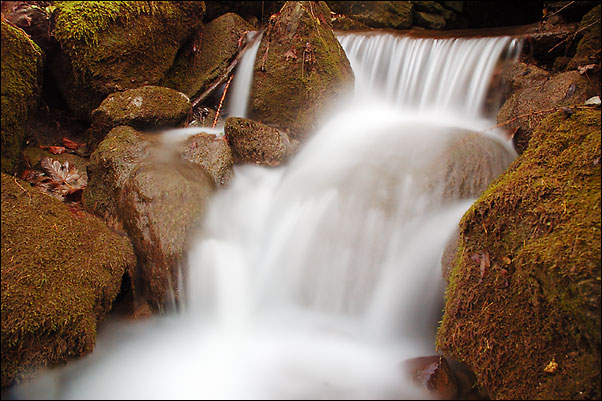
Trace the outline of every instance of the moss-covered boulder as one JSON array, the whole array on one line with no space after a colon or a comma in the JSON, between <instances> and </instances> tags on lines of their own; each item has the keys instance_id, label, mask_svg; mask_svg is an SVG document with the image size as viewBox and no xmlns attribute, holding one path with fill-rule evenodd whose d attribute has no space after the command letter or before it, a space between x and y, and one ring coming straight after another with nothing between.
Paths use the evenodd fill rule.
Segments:
<instances>
[{"instance_id":1,"label":"moss-covered boulder","mask_svg":"<svg viewBox=\"0 0 602 401\"><path fill-rule=\"evenodd\" d=\"M307 137L319 124L328 111L329 104L353 86L353 73L344 51L333 33L330 23L330 11L324 2L287 2L265 32L258 50L249 105L249 118L280 128L289 128L293 137L300 138Z\"/></svg>"},{"instance_id":2,"label":"moss-covered boulder","mask_svg":"<svg viewBox=\"0 0 602 401\"><path fill-rule=\"evenodd\" d=\"M1 240L1 321L2 387L21 381L33 375L37 368L55 365L91 352L95 344L97 323L104 319L119 291L124 271L135 266L136 261L130 241L107 228L99 219L81 211L75 212L61 202L32 188L29 184L2 173L1 178L1 211L2 217Z\"/></svg>"},{"instance_id":3,"label":"moss-covered boulder","mask_svg":"<svg viewBox=\"0 0 602 401\"><path fill-rule=\"evenodd\" d=\"M526 82L505 101L498 113L497 118L498 123L503 124L506 129L514 132L514 141L517 152L522 153L526 148L533 131L539 122L548 115L560 108L583 104L587 99L595 94L595 90L588 79L577 71L573 70L551 76L547 79L536 79L531 82Z\"/></svg>"},{"instance_id":4,"label":"moss-covered boulder","mask_svg":"<svg viewBox=\"0 0 602 401\"><path fill-rule=\"evenodd\" d=\"M231 117L226 120L225 133L231 145L237 161L244 163L252 163L269 166L277 166L286 161L296 148L296 143L292 143L287 134L277 129L246 118Z\"/></svg>"},{"instance_id":5,"label":"moss-covered boulder","mask_svg":"<svg viewBox=\"0 0 602 401\"><path fill-rule=\"evenodd\" d=\"M198 36L179 52L173 65L160 84L180 91L191 97L204 91L224 73L229 65L240 51L245 32L256 29L238 15L233 13L227 13L215 19L202 28Z\"/></svg>"},{"instance_id":6,"label":"moss-covered boulder","mask_svg":"<svg viewBox=\"0 0 602 401\"><path fill-rule=\"evenodd\" d=\"M527 149L466 213L460 224L460 241L446 294L445 312L437 336L438 347L443 353L469 365L476 374L478 383L494 399L600 399L601 278L601 166L600 110L580 110L568 117L561 112L554 113L541 122Z\"/></svg>"},{"instance_id":7,"label":"moss-covered boulder","mask_svg":"<svg viewBox=\"0 0 602 401\"><path fill-rule=\"evenodd\" d=\"M131 173L122 190L119 205L119 214L127 232L133 243L138 259L138 267L133 276L134 289L136 299L143 299L155 310L162 310L171 291L177 300L179 296L178 287L179 265L188 246L187 237L191 230L204 214L210 197L215 189L215 185L202 166L182 160L178 161L163 162L154 160L139 163Z\"/></svg>"},{"instance_id":8,"label":"moss-covered boulder","mask_svg":"<svg viewBox=\"0 0 602 401\"><path fill-rule=\"evenodd\" d=\"M134 167L147 157L150 145L142 133L128 126L119 126L111 130L90 157L90 161L87 168L88 184L83 193L83 203L91 211L107 220L114 220L117 215L119 196L124 185Z\"/></svg>"},{"instance_id":9,"label":"moss-covered boulder","mask_svg":"<svg viewBox=\"0 0 602 401\"><path fill-rule=\"evenodd\" d=\"M234 175L233 166L234 162L232 152L230 147L224 136L220 137L206 133L200 133L190 137L185 141L183 149L181 153L182 158L191 162L201 165L211 177L217 186L227 186L230 182Z\"/></svg>"},{"instance_id":10,"label":"moss-covered boulder","mask_svg":"<svg viewBox=\"0 0 602 401\"><path fill-rule=\"evenodd\" d=\"M43 63L43 57L41 49L21 31L2 20L1 27L1 117L2 121L1 136L1 171L10 174L14 173L17 166L19 156L26 130L26 124L31 115L35 111L41 90Z\"/></svg>"},{"instance_id":11,"label":"moss-covered boulder","mask_svg":"<svg viewBox=\"0 0 602 401\"><path fill-rule=\"evenodd\" d=\"M190 100L186 95L173 89L159 86L144 86L139 88L114 93L108 96L92 114L92 124L89 133L91 142L99 143L111 129L118 126L127 125L139 130L175 127L184 121L191 110Z\"/></svg>"},{"instance_id":12,"label":"moss-covered boulder","mask_svg":"<svg viewBox=\"0 0 602 401\"><path fill-rule=\"evenodd\" d=\"M96 1L56 2L55 21L53 32L63 51L63 57L57 57L52 69L54 77L71 110L80 118L88 121L90 112L99 106L102 100L111 93L146 85L155 85L162 79L173 63L178 50L188 37L196 32L201 25L205 9L204 2L185 1L181 2L139 1L108 2Z\"/></svg>"},{"instance_id":13,"label":"moss-covered boulder","mask_svg":"<svg viewBox=\"0 0 602 401\"><path fill-rule=\"evenodd\" d=\"M344 15L374 28L406 29L411 27L413 22L413 2L409 1L328 1L327 4L334 12Z\"/></svg>"},{"instance_id":14,"label":"moss-covered boulder","mask_svg":"<svg viewBox=\"0 0 602 401\"><path fill-rule=\"evenodd\" d=\"M600 19L601 11L601 5L599 4L590 10L583 18L579 29L584 29L584 34L578 44L576 53L568 65L569 68L576 68L591 64L600 64L601 56L600 52L601 46L601 23ZM599 80L600 71L598 69L597 74Z\"/></svg>"}]
</instances>

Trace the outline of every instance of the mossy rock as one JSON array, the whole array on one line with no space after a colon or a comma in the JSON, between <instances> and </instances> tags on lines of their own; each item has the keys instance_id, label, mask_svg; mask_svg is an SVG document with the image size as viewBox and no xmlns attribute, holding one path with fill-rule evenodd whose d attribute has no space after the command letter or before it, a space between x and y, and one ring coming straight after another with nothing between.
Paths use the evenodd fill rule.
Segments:
<instances>
[{"instance_id":1,"label":"mossy rock","mask_svg":"<svg viewBox=\"0 0 602 401\"><path fill-rule=\"evenodd\" d=\"M130 241L107 228L100 220L85 212L74 212L65 204L33 188L27 183L2 173L1 178L2 208L1 258L2 312L1 350L2 356L2 386L4 387L31 377L38 368L56 365L92 352L95 344L97 323L104 319L118 293L125 270L134 267L136 261Z\"/></svg>"},{"instance_id":2,"label":"mossy rock","mask_svg":"<svg viewBox=\"0 0 602 401\"><path fill-rule=\"evenodd\" d=\"M415 25L429 29L437 30L441 30L445 28L446 24L445 18L441 15L432 13L428 13L423 11L415 11L413 20Z\"/></svg>"},{"instance_id":3,"label":"mossy rock","mask_svg":"<svg viewBox=\"0 0 602 401\"><path fill-rule=\"evenodd\" d=\"M271 23L263 37L259 47L254 67L254 74L249 105L249 118L276 127L289 129L293 137L300 139L307 137L318 127L325 116L331 103L352 88L354 77L348 59L333 32L330 23L330 11L324 2L287 2Z\"/></svg>"},{"instance_id":4,"label":"mossy rock","mask_svg":"<svg viewBox=\"0 0 602 401\"><path fill-rule=\"evenodd\" d=\"M295 146L291 142L287 134L277 129L246 118L231 117L226 120L225 133L238 160L243 163L251 163L269 166L278 166L288 159L294 150Z\"/></svg>"},{"instance_id":5,"label":"mossy rock","mask_svg":"<svg viewBox=\"0 0 602 401\"><path fill-rule=\"evenodd\" d=\"M91 143L99 143L112 128L119 126L126 125L139 130L170 128L177 126L184 121L191 110L190 101L186 95L173 89L159 86L144 86L139 88L113 93L106 98L97 109L92 112L92 124L89 134Z\"/></svg>"},{"instance_id":6,"label":"mossy rock","mask_svg":"<svg viewBox=\"0 0 602 401\"><path fill-rule=\"evenodd\" d=\"M233 13L227 13L215 19L203 27L199 33L200 43L196 37L179 52L173 65L159 85L170 87L182 92L191 97L206 90L226 69L239 52L239 41L246 31L252 31L256 29L238 15Z\"/></svg>"},{"instance_id":7,"label":"mossy rock","mask_svg":"<svg viewBox=\"0 0 602 401\"><path fill-rule=\"evenodd\" d=\"M180 262L189 245L188 236L204 214L211 196L215 190L214 182L207 174L202 166L182 160L174 160L167 162L153 160L139 163L131 173L121 192L118 209L120 219L133 243L138 260L138 266L132 278L136 300L144 299L156 312L162 310L172 289L176 302L179 298L178 279Z\"/></svg>"},{"instance_id":8,"label":"mossy rock","mask_svg":"<svg viewBox=\"0 0 602 401\"><path fill-rule=\"evenodd\" d=\"M118 215L117 211L119 196L124 185L131 172L138 163L147 157L148 149L150 144L142 133L128 126L121 126L113 128L91 155L87 170L88 176L88 184L83 193L83 201L86 207L97 215L107 219L113 219Z\"/></svg>"},{"instance_id":9,"label":"mossy rock","mask_svg":"<svg viewBox=\"0 0 602 401\"><path fill-rule=\"evenodd\" d=\"M446 294L445 313L437 334L438 347L441 352L469 365L476 374L478 383L494 399L600 399L601 278L601 173L600 162L601 146L599 110L578 110L570 118L561 112L554 113L541 122L527 149L466 213L460 222L460 240ZM482 262L485 253L489 263Z\"/></svg>"},{"instance_id":10,"label":"mossy rock","mask_svg":"<svg viewBox=\"0 0 602 401\"><path fill-rule=\"evenodd\" d=\"M43 65L43 57L41 49L21 31L2 20L1 27L1 49L2 53L1 62L1 116L2 120L1 139L1 171L10 174L15 172L27 127L25 127L30 117L36 108L41 89Z\"/></svg>"},{"instance_id":11,"label":"mossy rock","mask_svg":"<svg viewBox=\"0 0 602 401\"><path fill-rule=\"evenodd\" d=\"M573 70L551 76L549 79L537 79L530 83L524 84L506 100L498 112L497 119L498 123L503 123L507 129L515 131L514 138L514 143L519 155L526 149L533 131L540 121L557 109L583 104L587 99L595 94L595 90L588 79L577 71Z\"/></svg>"},{"instance_id":12,"label":"mossy rock","mask_svg":"<svg viewBox=\"0 0 602 401\"><path fill-rule=\"evenodd\" d=\"M584 34L577 46L577 50L575 55L569 63L568 68L574 68L591 64L599 64L601 59L600 53L601 45L601 24L600 20L601 10L601 5L599 4L590 10L583 18L580 25L580 29L585 29Z\"/></svg>"},{"instance_id":13,"label":"mossy rock","mask_svg":"<svg viewBox=\"0 0 602 401\"><path fill-rule=\"evenodd\" d=\"M413 2L409 1L329 1L325 3L336 13L342 14L369 26L374 28L409 29L413 23Z\"/></svg>"},{"instance_id":14,"label":"mossy rock","mask_svg":"<svg viewBox=\"0 0 602 401\"><path fill-rule=\"evenodd\" d=\"M65 57L57 59L53 69L53 74L71 110L81 119L89 120L89 113L96 108L106 96L112 93L146 85L155 85L162 79L173 63L178 49L201 26L205 8L204 2L169 2L151 1L147 2L129 1L116 2L86 1L65 2L56 2L55 21L53 34L60 44Z\"/></svg>"},{"instance_id":15,"label":"mossy rock","mask_svg":"<svg viewBox=\"0 0 602 401\"><path fill-rule=\"evenodd\" d=\"M442 15L444 11L444 7L436 1L412 1L415 11L420 11L429 13Z\"/></svg>"},{"instance_id":16,"label":"mossy rock","mask_svg":"<svg viewBox=\"0 0 602 401\"><path fill-rule=\"evenodd\" d=\"M204 133L200 133L190 137L185 141L183 149L181 153L183 159L201 165L211 177L217 186L227 186L230 182L234 175L233 167L234 163L232 152L230 147L225 137L219 138L212 134Z\"/></svg>"}]
</instances>

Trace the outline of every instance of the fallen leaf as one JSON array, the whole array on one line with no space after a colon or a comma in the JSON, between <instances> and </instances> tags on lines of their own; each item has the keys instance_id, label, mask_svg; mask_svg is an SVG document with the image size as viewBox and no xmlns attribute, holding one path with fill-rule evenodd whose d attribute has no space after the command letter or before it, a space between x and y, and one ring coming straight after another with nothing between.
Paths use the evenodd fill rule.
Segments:
<instances>
[{"instance_id":1,"label":"fallen leaf","mask_svg":"<svg viewBox=\"0 0 602 401\"><path fill-rule=\"evenodd\" d=\"M293 46L290 50L285 53L285 60L287 61L290 59L296 60L297 58L296 50Z\"/></svg>"},{"instance_id":2,"label":"fallen leaf","mask_svg":"<svg viewBox=\"0 0 602 401\"><path fill-rule=\"evenodd\" d=\"M85 145L85 143L77 143L65 137L63 137L62 140L65 147L69 149L75 150Z\"/></svg>"},{"instance_id":3,"label":"fallen leaf","mask_svg":"<svg viewBox=\"0 0 602 401\"><path fill-rule=\"evenodd\" d=\"M595 68L596 64L590 64L583 66L579 66L577 67L580 74L582 75L589 70Z\"/></svg>"},{"instance_id":4,"label":"fallen leaf","mask_svg":"<svg viewBox=\"0 0 602 401\"><path fill-rule=\"evenodd\" d=\"M65 147L61 146L45 146L41 145L40 148L44 150L48 150L50 153L55 154L61 154L65 152Z\"/></svg>"},{"instance_id":5,"label":"fallen leaf","mask_svg":"<svg viewBox=\"0 0 602 401\"><path fill-rule=\"evenodd\" d=\"M45 192L58 199L63 200L69 196L69 200L76 200L81 199L81 192L87 184L85 177L81 177L76 167L69 164L69 161L65 161L62 165L59 161L47 157L43 157L40 162L42 169L46 175L46 177L39 178L35 185Z\"/></svg>"},{"instance_id":6,"label":"fallen leaf","mask_svg":"<svg viewBox=\"0 0 602 401\"><path fill-rule=\"evenodd\" d=\"M502 259L503 263L507 265L511 264L511 259L507 256L506 256L502 257Z\"/></svg>"},{"instance_id":7,"label":"fallen leaf","mask_svg":"<svg viewBox=\"0 0 602 401\"><path fill-rule=\"evenodd\" d=\"M480 263L481 280L483 279L488 270L490 266L490 260L489 255L487 251L485 251L482 255Z\"/></svg>"},{"instance_id":8,"label":"fallen leaf","mask_svg":"<svg viewBox=\"0 0 602 401\"><path fill-rule=\"evenodd\" d=\"M558 367L558 363L553 360L548 363L548 364L544 369L545 372L548 373L554 373L557 369Z\"/></svg>"}]
</instances>

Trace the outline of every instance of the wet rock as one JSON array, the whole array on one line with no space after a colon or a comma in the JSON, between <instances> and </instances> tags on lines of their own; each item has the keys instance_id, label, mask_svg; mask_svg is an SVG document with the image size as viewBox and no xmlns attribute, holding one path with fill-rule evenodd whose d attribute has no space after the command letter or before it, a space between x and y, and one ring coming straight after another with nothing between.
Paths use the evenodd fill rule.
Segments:
<instances>
[{"instance_id":1,"label":"wet rock","mask_svg":"<svg viewBox=\"0 0 602 401\"><path fill-rule=\"evenodd\" d=\"M532 137L528 148L494 184L467 211L460 224L460 242L446 294L445 312L437 336L438 349L445 355L464 362L475 372L478 382L493 399L566 399L571 398L600 399L600 276L600 204L601 200L600 139L600 110L577 110L568 118L559 112L550 115L540 122ZM487 253L490 264L488 273L482 276L477 255ZM555 373L548 372L555 366Z\"/></svg>"},{"instance_id":2,"label":"wet rock","mask_svg":"<svg viewBox=\"0 0 602 401\"><path fill-rule=\"evenodd\" d=\"M13 25L25 31L36 44L40 47L47 57L56 50L56 44L50 36L50 20L52 15L53 7L49 1L15 1L13 2L3 2L3 4L8 3L13 3L12 6L3 8L2 13L5 19Z\"/></svg>"},{"instance_id":3,"label":"wet rock","mask_svg":"<svg viewBox=\"0 0 602 401\"><path fill-rule=\"evenodd\" d=\"M372 1L368 2L350 1L328 1L327 4L332 11L346 16L374 28L382 28L405 29L412 27L413 2L406 1L402 2L396 1Z\"/></svg>"},{"instance_id":4,"label":"wet rock","mask_svg":"<svg viewBox=\"0 0 602 401\"><path fill-rule=\"evenodd\" d=\"M444 8L442 5L435 1L411 1L414 6L414 10L417 11L421 11L429 13L438 14L442 14L444 10Z\"/></svg>"},{"instance_id":5,"label":"wet rock","mask_svg":"<svg viewBox=\"0 0 602 401\"><path fill-rule=\"evenodd\" d=\"M163 310L167 298L172 291L177 303L179 296L178 281L179 265L188 246L187 237L192 228L197 224L204 214L210 197L216 189L213 181L201 166L190 162L173 160L169 162L152 160L143 162L137 165L124 185L119 202L119 215L129 236L132 240L138 260L138 266L132 277L134 288L135 298L146 301L155 312Z\"/></svg>"},{"instance_id":6,"label":"wet rock","mask_svg":"<svg viewBox=\"0 0 602 401\"><path fill-rule=\"evenodd\" d=\"M234 163L231 149L225 137L217 137L213 134L201 133L187 139L184 145L184 148L181 154L183 159L201 165L211 177L217 186L227 186L230 182L234 175L233 166Z\"/></svg>"},{"instance_id":7,"label":"wet rock","mask_svg":"<svg viewBox=\"0 0 602 401\"><path fill-rule=\"evenodd\" d=\"M307 137L317 128L328 111L329 104L352 88L353 82L353 73L343 50L331 29L330 20L330 11L324 2L287 2L278 15L272 20L261 41L254 67L254 76L249 105L249 118L276 127L290 129L291 135L298 139Z\"/></svg>"},{"instance_id":8,"label":"wet rock","mask_svg":"<svg viewBox=\"0 0 602 401\"><path fill-rule=\"evenodd\" d=\"M441 30L445 28L446 23L445 18L441 15L419 11L414 11L414 24L417 26L423 27L428 29Z\"/></svg>"},{"instance_id":9,"label":"wet rock","mask_svg":"<svg viewBox=\"0 0 602 401\"><path fill-rule=\"evenodd\" d=\"M346 31L348 30L352 31L367 30L372 29L368 25L348 17L342 14L336 14L331 17L331 21L333 29Z\"/></svg>"},{"instance_id":10,"label":"wet rock","mask_svg":"<svg viewBox=\"0 0 602 401\"><path fill-rule=\"evenodd\" d=\"M234 117L226 119L225 132L231 144L234 153L241 163L252 163L270 166L278 166L286 160L296 147L296 143L291 143L287 134L277 129L257 122L249 119Z\"/></svg>"},{"instance_id":11,"label":"wet rock","mask_svg":"<svg viewBox=\"0 0 602 401\"><path fill-rule=\"evenodd\" d=\"M505 128L514 133L514 144L517 152L522 153L527 147L533 130L542 119L556 110L576 105L581 105L590 97L595 94L595 90L588 79L576 71L568 71L552 76L546 80L536 80L530 83L523 83L521 87L508 98L502 106L497 116L498 123L503 124Z\"/></svg>"},{"instance_id":12,"label":"wet rock","mask_svg":"<svg viewBox=\"0 0 602 401\"><path fill-rule=\"evenodd\" d=\"M463 9L464 3L463 1L443 1L441 2L443 6L444 7L458 13L462 13Z\"/></svg>"},{"instance_id":13,"label":"wet rock","mask_svg":"<svg viewBox=\"0 0 602 401\"><path fill-rule=\"evenodd\" d=\"M2 99L1 116L2 120L1 139L1 171L10 174L15 173L26 130L26 124L37 107L41 89L43 65L43 57L41 49L21 31L15 28L3 20L1 26L1 48L2 52L1 65L1 89Z\"/></svg>"},{"instance_id":14,"label":"wet rock","mask_svg":"<svg viewBox=\"0 0 602 401\"><path fill-rule=\"evenodd\" d=\"M1 181L2 205L2 280L2 387L31 378L39 368L55 366L92 352L95 344L97 323L105 319L119 291L124 271L134 268L136 261L130 240L111 231L100 219L81 211L74 211L61 202L33 188L26 182L2 173Z\"/></svg>"},{"instance_id":15,"label":"wet rock","mask_svg":"<svg viewBox=\"0 0 602 401\"><path fill-rule=\"evenodd\" d=\"M241 44L246 32L256 29L238 15L233 13L227 13L215 19L202 28L186 47L180 50L173 65L162 80L161 85L176 89L191 97L206 90L226 70L228 66L241 50Z\"/></svg>"},{"instance_id":16,"label":"wet rock","mask_svg":"<svg viewBox=\"0 0 602 401\"><path fill-rule=\"evenodd\" d=\"M111 130L90 157L90 162L87 169L88 177L88 184L84 191L83 201L87 209L108 220L116 220L119 196L124 185L134 167L141 161L146 158L149 151L149 143L141 132L127 126L119 126Z\"/></svg>"},{"instance_id":17,"label":"wet rock","mask_svg":"<svg viewBox=\"0 0 602 401\"><path fill-rule=\"evenodd\" d=\"M52 33L60 44L63 54L52 63L52 74L71 111L84 120L89 121L91 111L97 108L105 97L111 93L139 87L145 85L156 85L170 68L178 50L185 40L201 26L205 8L204 2L101 2L97 3L78 1L74 2L59 2L55 11L55 25Z\"/></svg>"},{"instance_id":18,"label":"wet rock","mask_svg":"<svg viewBox=\"0 0 602 401\"><path fill-rule=\"evenodd\" d=\"M540 23L533 28L529 30L523 44L522 53L535 60L539 64L548 67L553 66L555 58L574 54L577 45L577 41L580 34L577 33L578 29L578 23L554 24L547 21Z\"/></svg>"},{"instance_id":19,"label":"wet rock","mask_svg":"<svg viewBox=\"0 0 602 401\"><path fill-rule=\"evenodd\" d=\"M205 21L211 21L220 16L229 13L236 13L238 14L248 21L254 16L259 21L267 21L271 15L277 13L285 3L285 1L270 1L266 2L250 1L205 1L206 7Z\"/></svg>"},{"instance_id":20,"label":"wet rock","mask_svg":"<svg viewBox=\"0 0 602 401\"><path fill-rule=\"evenodd\" d=\"M438 355L433 356L419 357L404 361L403 366L404 370L408 373L414 382L431 393L437 399L454 399L458 393L458 388L455 376L451 370L445 357Z\"/></svg>"},{"instance_id":21,"label":"wet rock","mask_svg":"<svg viewBox=\"0 0 602 401\"><path fill-rule=\"evenodd\" d=\"M99 107L92 112L92 124L89 134L91 142L99 142L113 128L118 126L127 125L139 130L175 127L184 121L191 109L188 97L182 93L169 88L156 86L145 86L111 94L104 100Z\"/></svg>"}]
</instances>

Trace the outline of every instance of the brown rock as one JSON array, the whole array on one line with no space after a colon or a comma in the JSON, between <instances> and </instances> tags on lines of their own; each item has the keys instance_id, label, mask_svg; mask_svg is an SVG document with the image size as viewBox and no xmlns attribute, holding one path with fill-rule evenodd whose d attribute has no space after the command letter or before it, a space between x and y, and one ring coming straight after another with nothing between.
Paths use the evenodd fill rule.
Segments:
<instances>
[{"instance_id":1,"label":"brown rock","mask_svg":"<svg viewBox=\"0 0 602 401\"><path fill-rule=\"evenodd\" d=\"M241 163L252 163L270 166L277 166L284 162L294 150L295 144L291 142L287 134L277 129L257 122L249 119L234 117L226 119L225 132L231 144L233 151Z\"/></svg>"},{"instance_id":2,"label":"brown rock","mask_svg":"<svg viewBox=\"0 0 602 401\"><path fill-rule=\"evenodd\" d=\"M214 135L205 133L200 133L187 139L182 152L182 158L191 162L203 166L214 181L217 186L224 186L228 185L234 174L233 167L233 159L232 152L225 137L218 138Z\"/></svg>"},{"instance_id":3,"label":"brown rock","mask_svg":"<svg viewBox=\"0 0 602 401\"><path fill-rule=\"evenodd\" d=\"M451 370L446 358L440 355L419 357L404 361L403 368L410 376L415 383L429 391L436 399L454 399L458 393L458 389L455 376Z\"/></svg>"}]
</instances>

